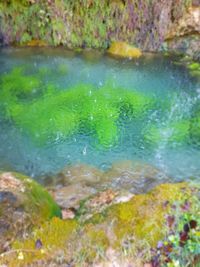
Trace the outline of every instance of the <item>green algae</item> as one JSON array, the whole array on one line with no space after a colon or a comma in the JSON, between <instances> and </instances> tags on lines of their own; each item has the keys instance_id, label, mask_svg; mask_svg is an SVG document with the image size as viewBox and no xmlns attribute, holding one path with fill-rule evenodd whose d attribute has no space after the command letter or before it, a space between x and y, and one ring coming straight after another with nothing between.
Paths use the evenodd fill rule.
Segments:
<instances>
[{"instance_id":1,"label":"green algae","mask_svg":"<svg viewBox=\"0 0 200 267\"><path fill-rule=\"evenodd\" d=\"M191 119L190 130L190 135L193 142L199 145L200 143L200 108L199 103L200 105L199 100L194 108L193 114Z\"/></svg>"},{"instance_id":2,"label":"green algae","mask_svg":"<svg viewBox=\"0 0 200 267\"><path fill-rule=\"evenodd\" d=\"M40 145L56 141L65 139L77 133L79 129L87 133L91 132L98 142L97 147L108 148L117 144L120 135L118 125L118 121L121 116L129 118L137 118L144 114L153 104L153 100L149 97L137 92L126 90L123 88L114 88L111 84L107 83L104 87L98 89L91 85L84 84L80 84L66 90L60 91L51 85L46 86L40 83L41 77L49 71L43 68L39 70L39 74L34 77L25 73L23 69L12 69L11 72L2 77L1 84L2 87L1 98L5 100L6 104L4 107L6 116L12 119L19 128L32 137L35 142ZM65 66L61 66L61 72L65 71Z\"/></svg>"},{"instance_id":3,"label":"green algae","mask_svg":"<svg viewBox=\"0 0 200 267\"><path fill-rule=\"evenodd\" d=\"M181 144L184 142L189 140L190 134L190 121L188 120L183 120L181 121L173 122L168 125L167 126L162 128L154 126L152 126L148 129L146 130L145 139L146 141L151 143L152 144L157 144L161 142L162 141L166 141L172 143L177 143Z\"/></svg>"}]
</instances>

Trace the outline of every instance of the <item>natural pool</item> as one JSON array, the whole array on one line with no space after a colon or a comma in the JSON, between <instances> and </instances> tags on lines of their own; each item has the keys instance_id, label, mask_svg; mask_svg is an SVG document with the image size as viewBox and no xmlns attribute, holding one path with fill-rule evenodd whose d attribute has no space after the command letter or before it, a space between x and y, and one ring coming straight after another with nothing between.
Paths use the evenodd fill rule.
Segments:
<instances>
[{"instance_id":1,"label":"natural pool","mask_svg":"<svg viewBox=\"0 0 200 267\"><path fill-rule=\"evenodd\" d=\"M72 52L62 49L14 49L9 48L0 50L0 169L15 170L36 177L57 172L67 165L72 165L76 163L86 163L104 170L109 169L113 162L121 160L130 160L149 163L159 169L174 181L196 178L200 178L200 85L197 79L192 78L184 67L176 64L176 59L159 55L147 55L135 60L112 58L108 56L89 52L79 53Z\"/></svg>"}]
</instances>

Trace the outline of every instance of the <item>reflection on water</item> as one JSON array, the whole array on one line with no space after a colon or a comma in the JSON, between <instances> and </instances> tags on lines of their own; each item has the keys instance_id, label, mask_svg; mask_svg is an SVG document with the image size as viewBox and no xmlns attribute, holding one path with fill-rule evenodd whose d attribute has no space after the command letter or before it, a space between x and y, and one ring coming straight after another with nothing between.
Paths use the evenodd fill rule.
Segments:
<instances>
[{"instance_id":1,"label":"reflection on water","mask_svg":"<svg viewBox=\"0 0 200 267\"><path fill-rule=\"evenodd\" d=\"M125 60L115 59L93 53L89 54L77 54L61 49L50 50L45 48L40 50L28 49L5 49L0 52L0 167L6 169L12 169L36 176L57 172L66 165L78 163L87 163L98 167L103 170L109 169L113 162L120 160L130 160L147 162L159 168L162 172L176 180L186 179L192 177L200 178L200 103L198 92L199 84L190 78L184 68L173 64L170 58L165 58L161 56L148 56L135 60Z\"/></svg>"}]
</instances>

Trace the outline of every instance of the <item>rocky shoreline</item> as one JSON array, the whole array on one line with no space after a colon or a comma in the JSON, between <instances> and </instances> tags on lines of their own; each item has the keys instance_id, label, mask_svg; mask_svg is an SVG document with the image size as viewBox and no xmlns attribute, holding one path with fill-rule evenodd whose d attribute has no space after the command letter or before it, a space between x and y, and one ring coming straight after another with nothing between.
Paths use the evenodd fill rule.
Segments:
<instances>
[{"instance_id":1,"label":"rocky shoreline","mask_svg":"<svg viewBox=\"0 0 200 267\"><path fill-rule=\"evenodd\" d=\"M109 171L104 173L90 166L78 165L66 168L55 177L48 177L46 187L50 194L40 185L29 178L17 173L5 172L0 174L0 200L1 204L0 223L1 240L0 245L0 263L4 266L106 266L134 266L138 267L167 266L174 266L175 262L180 261L180 264L193 263L198 260L199 238L199 222L200 216L199 185L184 182L175 184L169 183L167 177L165 183L156 182L156 175L160 175L159 171L151 166L127 161L115 163ZM124 184L116 182L121 179L128 181ZM190 249L191 244L196 247L194 252ZM113 187L114 182L117 186Z\"/></svg>"}]
</instances>

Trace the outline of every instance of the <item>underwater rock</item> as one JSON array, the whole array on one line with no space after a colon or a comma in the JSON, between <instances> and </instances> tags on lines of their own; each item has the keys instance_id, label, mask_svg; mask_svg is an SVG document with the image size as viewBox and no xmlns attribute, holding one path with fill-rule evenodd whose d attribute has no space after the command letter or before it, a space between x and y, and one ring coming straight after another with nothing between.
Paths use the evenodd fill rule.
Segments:
<instances>
[{"instance_id":1,"label":"underwater rock","mask_svg":"<svg viewBox=\"0 0 200 267\"><path fill-rule=\"evenodd\" d=\"M82 205L82 201L88 199L87 210L90 210L89 214L91 215L93 210L92 206L94 201L92 199L98 199L95 209L98 209L112 203L118 203L126 201L133 193L136 194L145 193L157 185L164 182L169 181L169 177L158 169L144 162L135 162L130 160L114 162L112 166L109 170L104 172L94 167L88 165L80 164L73 166L68 166L55 176L43 178L47 180L45 185L65 214L68 213L69 209L77 210ZM108 201L111 197L113 201Z\"/></svg>"},{"instance_id":2,"label":"underwater rock","mask_svg":"<svg viewBox=\"0 0 200 267\"><path fill-rule=\"evenodd\" d=\"M68 208L78 209L81 201L82 200L96 193L96 191L94 188L87 186L82 183L76 183L78 184L74 184L66 186L58 186L54 188L53 187L52 195L55 200L59 206L63 209L70 209Z\"/></svg>"},{"instance_id":3,"label":"underwater rock","mask_svg":"<svg viewBox=\"0 0 200 267\"><path fill-rule=\"evenodd\" d=\"M95 184L100 182L103 172L100 170L92 166L84 164L76 164L78 165L71 166L67 166L55 177L55 181L59 181L59 183L63 185L74 184L83 183L90 186L91 185L92 186Z\"/></svg>"},{"instance_id":4,"label":"underwater rock","mask_svg":"<svg viewBox=\"0 0 200 267\"><path fill-rule=\"evenodd\" d=\"M117 189L121 189L128 190L133 193L142 193L146 192L160 183L168 181L170 179L165 174L156 168L149 164L142 162L136 162L129 160L121 161L117 162L112 165L111 169L105 172L102 178L102 186L109 187Z\"/></svg>"},{"instance_id":5,"label":"underwater rock","mask_svg":"<svg viewBox=\"0 0 200 267\"><path fill-rule=\"evenodd\" d=\"M54 216L61 216L60 210L58 206L51 197L47 191L34 181L27 177L17 173L5 172L0 174L0 232L1 236L0 245L0 250L1 252L8 249L8 248L15 238L24 236L28 230L30 230L33 226L38 225L46 220L50 219Z\"/></svg>"},{"instance_id":6,"label":"underwater rock","mask_svg":"<svg viewBox=\"0 0 200 267\"><path fill-rule=\"evenodd\" d=\"M128 44L124 42L113 42L108 50L109 53L114 55L123 57L132 58L139 58L142 54L141 50Z\"/></svg>"}]
</instances>

